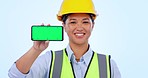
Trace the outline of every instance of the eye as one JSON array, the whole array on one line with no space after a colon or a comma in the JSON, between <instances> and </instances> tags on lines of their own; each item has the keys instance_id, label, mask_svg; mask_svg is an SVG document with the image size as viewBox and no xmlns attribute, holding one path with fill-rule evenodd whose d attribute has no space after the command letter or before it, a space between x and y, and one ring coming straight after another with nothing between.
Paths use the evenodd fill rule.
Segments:
<instances>
[{"instance_id":1,"label":"eye","mask_svg":"<svg viewBox=\"0 0 148 78\"><path fill-rule=\"evenodd\" d=\"M71 21L70 24L76 24L76 22L75 21Z\"/></svg>"},{"instance_id":2,"label":"eye","mask_svg":"<svg viewBox=\"0 0 148 78\"><path fill-rule=\"evenodd\" d=\"M83 24L88 24L90 22L86 21L83 21Z\"/></svg>"}]
</instances>

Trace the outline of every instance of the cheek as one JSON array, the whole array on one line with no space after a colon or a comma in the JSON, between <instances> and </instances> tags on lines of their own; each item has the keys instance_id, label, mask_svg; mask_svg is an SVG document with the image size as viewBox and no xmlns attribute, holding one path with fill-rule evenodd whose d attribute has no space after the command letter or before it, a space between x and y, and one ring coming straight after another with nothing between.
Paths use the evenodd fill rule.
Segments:
<instances>
[{"instance_id":1,"label":"cheek","mask_svg":"<svg viewBox=\"0 0 148 78\"><path fill-rule=\"evenodd\" d=\"M65 32L69 32L67 31L69 30L67 25L65 26L64 27Z\"/></svg>"},{"instance_id":2,"label":"cheek","mask_svg":"<svg viewBox=\"0 0 148 78\"><path fill-rule=\"evenodd\" d=\"M69 34L72 32L72 28L69 26L65 26L64 28L66 33Z\"/></svg>"},{"instance_id":3,"label":"cheek","mask_svg":"<svg viewBox=\"0 0 148 78\"><path fill-rule=\"evenodd\" d=\"M94 27L93 25L91 26L90 27L90 31L91 33Z\"/></svg>"},{"instance_id":4,"label":"cheek","mask_svg":"<svg viewBox=\"0 0 148 78\"><path fill-rule=\"evenodd\" d=\"M86 29L87 32L92 32L93 28L92 26L88 26Z\"/></svg>"},{"instance_id":5,"label":"cheek","mask_svg":"<svg viewBox=\"0 0 148 78\"><path fill-rule=\"evenodd\" d=\"M67 29L64 25L64 31L67 32Z\"/></svg>"},{"instance_id":6,"label":"cheek","mask_svg":"<svg viewBox=\"0 0 148 78\"><path fill-rule=\"evenodd\" d=\"M93 28L92 29L91 27L90 32L92 32Z\"/></svg>"}]
</instances>

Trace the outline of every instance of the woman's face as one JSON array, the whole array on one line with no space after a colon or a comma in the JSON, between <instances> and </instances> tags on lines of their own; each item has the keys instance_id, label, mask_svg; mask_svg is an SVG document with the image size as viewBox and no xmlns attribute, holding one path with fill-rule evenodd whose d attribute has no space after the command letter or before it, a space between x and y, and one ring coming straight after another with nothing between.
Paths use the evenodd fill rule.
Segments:
<instances>
[{"instance_id":1,"label":"woman's face","mask_svg":"<svg viewBox=\"0 0 148 78\"><path fill-rule=\"evenodd\" d=\"M88 40L91 34L92 30L94 26L94 24L91 19L89 15L84 13L77 13L75 14L70 14L67 19L65 23L63 23L63 24L65 31L67 34L69 38L70 43L81 45L82 44L88 43Z\"/></svg>"}]
</instances>

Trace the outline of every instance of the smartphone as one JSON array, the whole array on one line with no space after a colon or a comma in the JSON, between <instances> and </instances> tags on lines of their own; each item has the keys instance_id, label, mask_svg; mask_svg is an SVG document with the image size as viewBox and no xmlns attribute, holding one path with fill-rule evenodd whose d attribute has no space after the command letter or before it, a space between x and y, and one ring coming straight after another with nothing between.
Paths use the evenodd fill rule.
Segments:
<instances>
[{"instance_id":1,"label":"smartphone","mask_svg":"<svg viewBox=\"0 0 148 78\"><path fill-rule=\"evenodd\" d=\"M36 41L63 41L63 26L43 26L39 25L41 26L37 25L33 25L31 28L31 40Z\"/></svg>"}]
</instances>

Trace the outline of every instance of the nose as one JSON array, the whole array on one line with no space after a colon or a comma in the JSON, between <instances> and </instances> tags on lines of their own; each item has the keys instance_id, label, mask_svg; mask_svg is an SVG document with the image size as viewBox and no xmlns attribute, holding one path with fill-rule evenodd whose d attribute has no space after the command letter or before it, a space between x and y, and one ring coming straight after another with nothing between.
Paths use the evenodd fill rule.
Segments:
<instances>
[{"instance_id":1,"label":"nose","mask_svg":"<svg viewBox=\"0 0 148 78\"><path fill-rule=\"evenodd\" d=\"M78 23L80 24L77 24L76 30L79 31L83 31L83 27L82 24Z\"/></svg>"}]
</instances>

